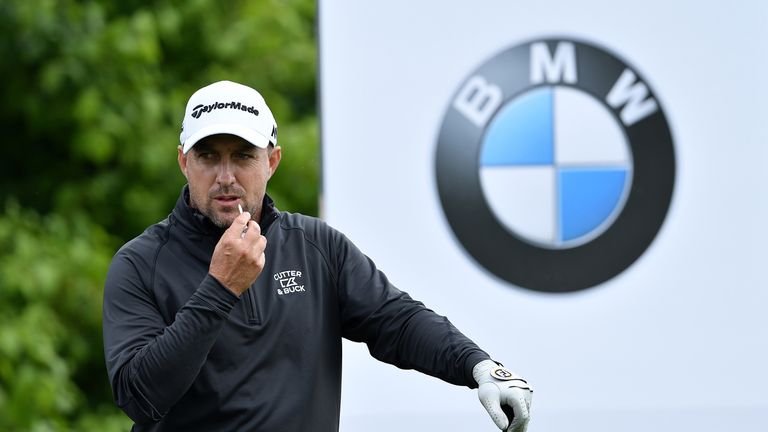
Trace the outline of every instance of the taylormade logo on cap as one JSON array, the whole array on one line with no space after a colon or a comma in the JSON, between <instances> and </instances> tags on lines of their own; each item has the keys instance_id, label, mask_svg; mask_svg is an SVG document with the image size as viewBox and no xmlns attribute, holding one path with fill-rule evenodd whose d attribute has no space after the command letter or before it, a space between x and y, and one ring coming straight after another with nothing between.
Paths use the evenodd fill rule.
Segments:
<instances>
[{"instance_id":1,"label":"taylormade logo on cap","mask_svg":"<svg viewBox=\"0 0 768 432\"><path fill-rule=\"evenodd\" d=\"M202 88L195 92L190 98L187 104L181 130L180 139L183 153L187 153L197 142L206 137L217 134L230 134L238 136L258 147L265 148L270 143L277 146L277 125L269 108L261 95L254 89L244 85L229 81L220 81Z\"/></svg>"},{"instance_id":2,"label":"taylormade logo on cap","mask_svg":"<svg viewBox=\"0 0 768 432\"><path fill-rule=\"evenodd\" d=\"M193 108L193 110L191 114L193 118L198 118L204 113L210 112L215 109L222 109L226 108L239 109L258 116L259 112L254 106L249 107L245 105L240 102L229 102L225 103L217 102L212 103L212 104L205 106L201 104Z\"/></svg>"}]
</instances>

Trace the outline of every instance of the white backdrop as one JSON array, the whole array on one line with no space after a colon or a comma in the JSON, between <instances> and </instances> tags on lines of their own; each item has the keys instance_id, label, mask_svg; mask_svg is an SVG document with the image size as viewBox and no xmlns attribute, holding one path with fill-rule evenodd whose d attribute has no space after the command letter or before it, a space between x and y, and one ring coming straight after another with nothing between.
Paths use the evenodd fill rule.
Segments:
<instances>
[{"instance_id":1,"label":"white backdrop","mask_svg":"<svg viewBox=\"0 0 768 432\"><path fill-rule=\"evenodd\" d=\"M528 378L535 386L531 431L768 431L768 282L766 278L768 228L768 3L743 1L730 3L650 0L642 2L570 1L365 1L319 1L320 71L322 133L323 217L346 234L399 286L450 320L499 361ZM672 131L677 167L673 201L660 232L647 251L622 274L594 288L569 294L544 294L513 286L478 266L454 236L440 206L435 177L435 151L442 118L460 84L480 65L503 50L526 41L555 37L575 38L604 46L628 61L643 74L665 112ZM472 391L372 360L365 346L345 342L341 431L491 431L495 428Z\"/></svg>"}]
</instances>

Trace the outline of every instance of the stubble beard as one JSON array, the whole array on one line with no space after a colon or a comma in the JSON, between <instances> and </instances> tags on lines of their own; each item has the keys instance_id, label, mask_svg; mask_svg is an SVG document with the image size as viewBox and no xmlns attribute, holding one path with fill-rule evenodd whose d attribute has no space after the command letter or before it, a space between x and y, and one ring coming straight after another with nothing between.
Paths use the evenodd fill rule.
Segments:
<instances>
[{"instance_id":1,"label":"stubble beard","mask_svg":"<svg viewBox=\"0 0 768 432\"><path fill-rule=\"evenodd\" d=\"M228 216L231 214L231 218L227 220L222 219L217 212L213 208L212 203L203 209L199 209L200 212L210 220L216 226L220 228L225 229L229 228L234 220L237 216L236 212L221 213Z\"/></svg>"},{"instance_id":2,"label":"stubble beard","mask_svg":"<svg viewBox=\"0 0 768 432\"><path fill-rule=\"evenodd\" d=\"M202 215L206 217L216 226L226 230L231 226L234 220L238 215L237 209L226 213L218 212L214 209L215 201L211 198L207 198L205 206L201 206L190 194L190 206L198 210ZM244 207L242 211L251 213L252 219L257 221L260 219L261 207L259 204L258 206L247 208ZM228 219L226 220L221 217L223 214Z\"/></svg>"}]
</instances>

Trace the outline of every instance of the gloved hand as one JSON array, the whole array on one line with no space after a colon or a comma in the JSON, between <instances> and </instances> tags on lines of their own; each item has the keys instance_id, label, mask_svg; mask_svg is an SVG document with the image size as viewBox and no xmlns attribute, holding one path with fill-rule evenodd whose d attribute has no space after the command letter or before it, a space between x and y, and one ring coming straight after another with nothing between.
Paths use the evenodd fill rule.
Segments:
<instances>
[{"instance_id":1,"label":"gloved hand","mask_svg":"<svg viewBox=\"0 0 768 432\"><path fill-rule=\"evenodd\" d=\"M473 367L473 376L478 385L478 398L499 429L508 432L525 432L527 428L533 388L521 377L509 371L499 364L491 360L484 360Z\"/></svg>"}]
</instances>

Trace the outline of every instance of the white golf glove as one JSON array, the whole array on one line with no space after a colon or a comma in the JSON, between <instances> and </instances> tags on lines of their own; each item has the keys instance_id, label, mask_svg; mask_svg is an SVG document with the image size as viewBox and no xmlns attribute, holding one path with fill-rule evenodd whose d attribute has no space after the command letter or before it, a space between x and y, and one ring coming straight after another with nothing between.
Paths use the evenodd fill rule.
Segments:
<instances>
[{"instance_id":1,"label":"white golf glove","mask_svg":"<svg viewBox=\"0 0 768 432\"><path fill-rule=\"evenodd\" d=\"M488 412L498 428L506 432L526 432L529 419L529 415L533 388L521 377L509 371L499 364L491 360L484 360L473 367L473 376L478 385L478 396L483 406Z\"/></svg>"}]
</instances>

